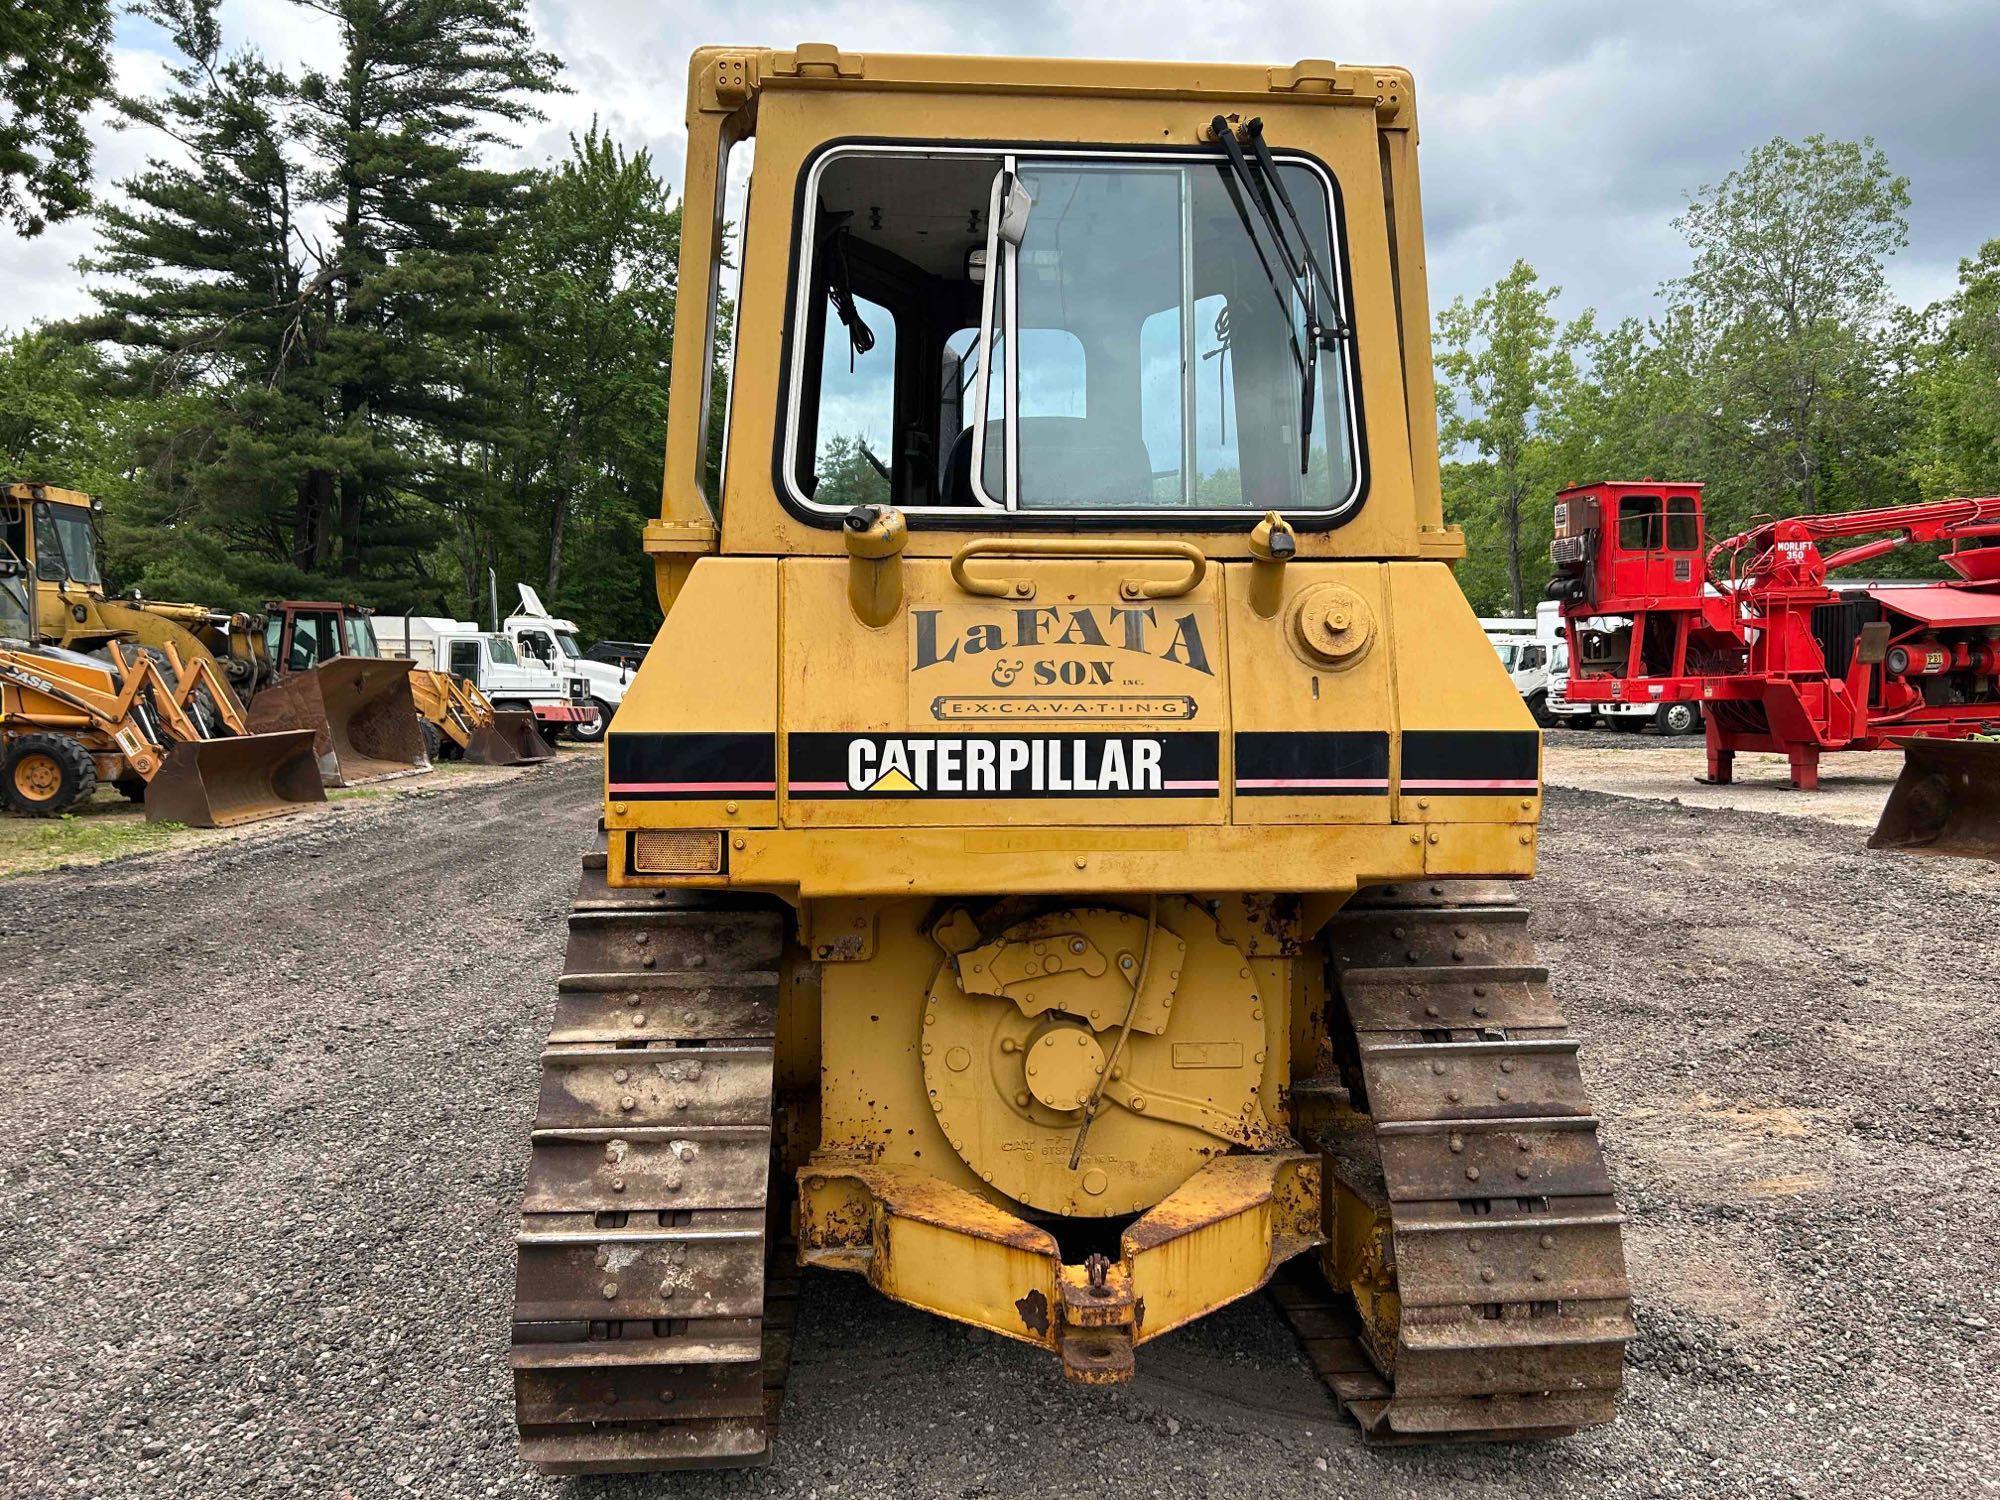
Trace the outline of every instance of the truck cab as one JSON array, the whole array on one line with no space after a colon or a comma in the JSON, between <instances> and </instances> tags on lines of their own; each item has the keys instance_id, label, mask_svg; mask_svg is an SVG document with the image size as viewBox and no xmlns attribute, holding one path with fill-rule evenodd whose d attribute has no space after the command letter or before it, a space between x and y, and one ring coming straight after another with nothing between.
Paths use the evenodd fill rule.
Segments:
<instances>
[{"instance_id":1,"label":"truck cab","mask_svg":"<svg viewBox=\"0 0 2000 1500\"><path fill-rule=\"evenodd\" d=\"M626 666L592 659L582 651L574 621L550 616L535 588L519 584L521 604L503 623L502 631L512 641L523 663L536 664L569 678L582 678L597 716L572 728L572 736L580 741L593 742L603 737L633 675Z\"/></svg>"}]
</instances>

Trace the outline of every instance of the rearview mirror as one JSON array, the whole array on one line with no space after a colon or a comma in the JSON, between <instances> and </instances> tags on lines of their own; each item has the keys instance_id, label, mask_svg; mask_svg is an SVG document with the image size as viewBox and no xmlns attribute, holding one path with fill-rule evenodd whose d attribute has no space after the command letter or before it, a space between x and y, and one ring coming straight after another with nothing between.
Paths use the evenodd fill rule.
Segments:
<instances>
[{"instance_id":1,"label":"rearview mirror","mask_svg":"<svg viewBox=\"0 0 2000 1500\"><path fill-rule=\"evenodd\" d=\"M1033 199L1016 176L1010 173L1004 176L1001 208L998 225L998 237L1006 243L1018 248L1024 239L1033 205Z\"/></svg>"}]
</instances>

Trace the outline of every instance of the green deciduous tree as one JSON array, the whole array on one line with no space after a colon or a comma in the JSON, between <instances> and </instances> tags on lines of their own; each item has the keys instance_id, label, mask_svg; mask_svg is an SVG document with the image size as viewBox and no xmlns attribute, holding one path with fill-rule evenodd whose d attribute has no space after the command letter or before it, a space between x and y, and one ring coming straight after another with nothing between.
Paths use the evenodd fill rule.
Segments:
<instances>
[{"instance_id":1,"label":"green deciduous tree","mask_svg":"<svg viewBox=\"0 0 2000 1500\"><path fill-rule=\"evenodd\" d=\"M496 393L487 435L461 455L453 504L462 520L454 541L464 567L476 570L498 563L504 575L534 581L557 613L600 621L605 630L649 635L659 619L640 535L659 504L680 220L646 152L628 155L594 125L555 169L541 173L497 261L492 293L515 317L483 342L487 382Z\"/></svg>"},{"instance_id":2,"label":"green deciduous tree","mask_svg":"<svg viewBox=\"0 0 2000 1500\"><path fill-rule=\"evenodd\" d=\"M1884 262L1906 243L1907 180L1894 174L1873 141L1843 142L1816 135L1797 143L1779 138L1752 150L1738 169L1695 194L1675 222L1694 252L1692 269L1663 288L1668 309L1686 320L1687 357L1702 379L1698 393L1713 455L1763 495L1758 509L1813 512L1871 498L1887 502L1893 483L1876 458L1893 446L1896 392L1889 383L1884 337L1891 310Z\"/></svg>"},{"instance_id":3,"label":"green deciduous tree","mask_svg":"<svg viewBox=\"0 0 2000 1500\"><path fill-rule=\"evenodd\" d=\"M1926 497L2000 493L2000 238L1988 241L1977 255L1960 263L1958 292L1917 319L1911 354L1911 422L1908 461L1913 478Z\"/></svg>"},{"instance_id":4,"label":"green deciduous tree","mask_svg":"<svg viewBox=\"0 0 2000 1500\"><path fill-rule=\"evenodd\" d=\"M1447 465L1446 496L1454 520L1465 527L1473 544L1503 570L1506 607L1519 615L1529 598L1526 557L1547 534L1543 498L1556 482L1560 433L1557 419L1577 385L1577 351L1592 335L1589 315L1565 327L1553 311L1561 289L1544 286L1529 264L1518 260L1505 276L1470 302L1459 297L1439 316L1435 356L1439 380L1440 436L1444 448L1467 456ZM1493 591L1476 564L1468 573L1468 592L1489 598Z\"/></svg>"},{"instance_id":5,"label":"green deciduous tree","mask_svg":"<svg viewBox=\"0 0 2000 1500\"><path fill-rule=\"evenodd\" d=\"M88 205L92 149L85 125L90 108L111 93L110 49L114 8L110 0L11 0L0 8L0 211L24 237L39 234L46 223L68 219Z\"/></svg>"}]
</instances>

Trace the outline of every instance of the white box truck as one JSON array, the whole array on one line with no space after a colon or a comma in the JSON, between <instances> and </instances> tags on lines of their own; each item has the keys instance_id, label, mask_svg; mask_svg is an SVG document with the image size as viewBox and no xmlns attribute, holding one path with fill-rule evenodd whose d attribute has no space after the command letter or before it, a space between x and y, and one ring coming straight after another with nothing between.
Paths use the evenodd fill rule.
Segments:
<instances>
[{"instance_id":1,"label":"white box truck","mask_svg":"<svg viewBox=\"0 0 2000 1500\"><path fill-rule=\"evenodd\" d=\"M533 660L525 662L507 633L482 631L477 623L414 615L410 616L379 616L374 620L378 645L385 655L412 660L422 669L446 671L473 683L499 708L530 711L544 730L552 735L580 737L579 729L601 732L588 681L580 674L563 674Z\"/></svg>"}]
</instances>

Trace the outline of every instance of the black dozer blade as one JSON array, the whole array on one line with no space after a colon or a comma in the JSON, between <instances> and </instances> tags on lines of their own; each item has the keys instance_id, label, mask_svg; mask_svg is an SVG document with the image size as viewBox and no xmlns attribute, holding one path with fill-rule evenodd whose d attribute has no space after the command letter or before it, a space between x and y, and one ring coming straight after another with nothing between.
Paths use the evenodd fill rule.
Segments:
<instances>
[{"instance_id":1,"label":"black dozer blade","mask_svg":"<svg viewBox=\"0 0 2000 1500\"><path fill-rule=\"evenodd\" d=\"M148 822L171 822L199 828L227 827L300 811L327 800L310 729L177 743L146 790L145 805Z\"/></svg>"},{"instance_id":2,"label":"black dozer blade","mask_svg":"<svg viewBox=\"0 0 2000 1500\"><path fill-rule=\"evenodd\" d=\"M2000 738L1951 740L1915 738L1900 740L1906 761L1867 847L1877 849L2000 860Z\"/></svg>"},{"instance_id":3,"label":"black dozer blade","mask_svg":"<svg viewBox=\"0 0 2000 1500\"><path fill-rule=\"evenodd\" d=\"M409 683L413 663L399 660L342 656L328 660L311 671L291 675L257 694L245 721L252 732L311 729L323 779L327 786L350 786L428 771L429 762Z\"/></svg>"}]
</instances>

